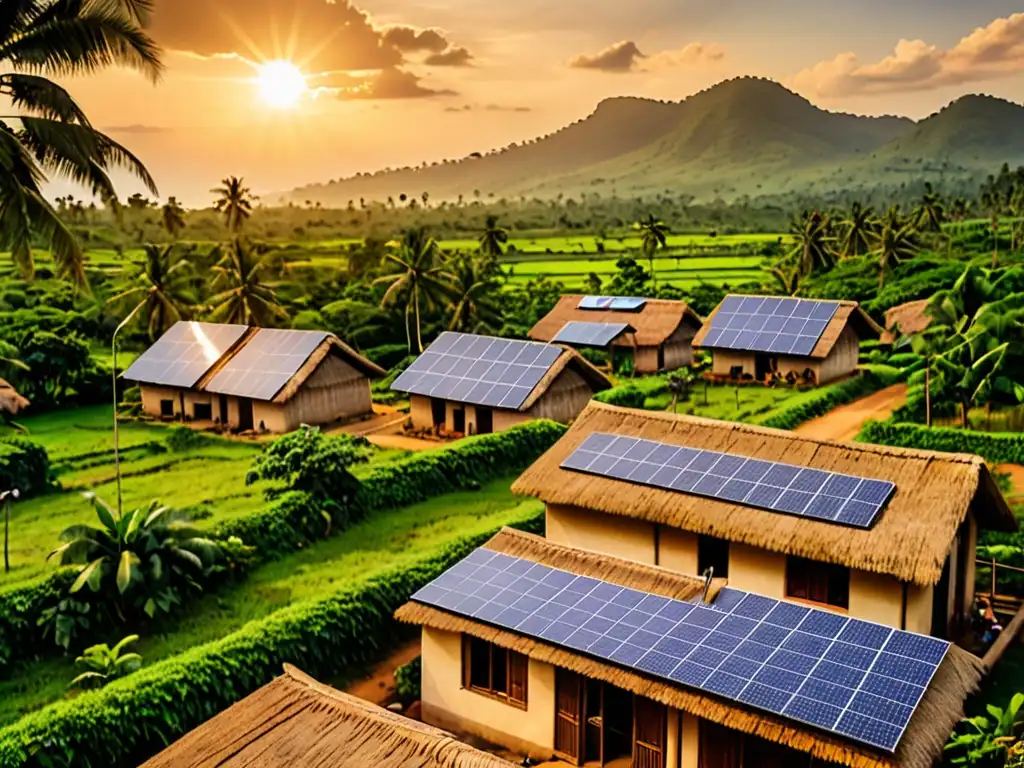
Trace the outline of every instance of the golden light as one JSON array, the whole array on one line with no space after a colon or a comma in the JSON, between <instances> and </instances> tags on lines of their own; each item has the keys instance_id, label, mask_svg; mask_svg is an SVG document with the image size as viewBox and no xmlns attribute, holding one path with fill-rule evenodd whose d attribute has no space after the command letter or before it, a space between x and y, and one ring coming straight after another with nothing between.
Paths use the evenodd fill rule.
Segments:
<instances>
[{"instance_id":1,"label":"golden light","mask_svg":"<svg viewBox=\"0 0 1024 768\"><path fill-rule=\"evenodd\" d=\"M305 77L297 66L288 60L273 60L259 66L257 80L260 96L269 105L281 109L294 107L308 90Z\"/></svg>"}]
</instances>

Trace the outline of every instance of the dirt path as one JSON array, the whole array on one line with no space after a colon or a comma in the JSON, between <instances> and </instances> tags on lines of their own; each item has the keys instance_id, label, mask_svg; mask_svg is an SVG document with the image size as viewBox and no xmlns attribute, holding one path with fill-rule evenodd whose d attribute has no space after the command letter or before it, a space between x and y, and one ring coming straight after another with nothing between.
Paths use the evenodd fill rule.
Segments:
<instances>
[{"instance_id":1,"label":"dirt path","mask_svg":"<svg viewBox=\"0 0 1024 768\"><path fill-rule=\"evenodd\" d=\"M382 706L387 705L394 698L396 687L394 676L394 670L398 667L410 662L420 654L420 640L416 639L397 649L384 660L376 665L369 676L348 686L346 692L360 698Z\"/></svg>"},{"instance_id":2,"label":"dirt path","mask_svg":"<svg viewBox=\"0 0 1024 768\"><path fill-rule=\"evenodd\" d=\"M420 451L436 449L452 443L447 442L421 439L400 434L373 434L367 436L368 441L381 448Z\"/></svg>"},{"instance_id":3,"label":"dirt path","mask_svg":"<svg viewBox=\"0 0 1024 768\"><path fill-rule=\"evenodd\" d=\"M996 471L1005 473L1009 473L1012 486L1012 490L1007 495L1007 499L1010 503L1015 504L1024 503L1024 466L1012 464L1003 464L996 467Z\"/></svg>"},{"instance_id":4,"label":"dirt path","mask_svg":"<svg viewBox=\"0 0 1024 768\"><path fill-rule=\"evenodd\" d=\"M843 441L852 441L867 421L874 419L879 420L888 418L897 407L904 403L907 390L906 384L900 383L848 404L837 408L825 415L808 421L796 428L795 433L816 438Z\"/></svg>"}]
</instances>

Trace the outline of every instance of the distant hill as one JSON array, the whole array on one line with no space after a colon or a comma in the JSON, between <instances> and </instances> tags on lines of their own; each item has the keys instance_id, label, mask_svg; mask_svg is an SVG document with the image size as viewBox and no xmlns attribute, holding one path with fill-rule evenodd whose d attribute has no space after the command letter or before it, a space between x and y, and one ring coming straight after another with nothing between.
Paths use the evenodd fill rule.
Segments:
<instances>
[{"instance_id":1,"label":"distant hill","mask_svg":"<svg viewBox=\"0 0 1024 768\"><path fill-rule=\"evenodd\" d=\"M284 199L317 201L336 208L354 199L384 200L404 193L415 198L426 190L434 201L492 195L496 197L576 195L583 191L632 197L669 190L701 200L857 189L906 183L910 171L921 181L976 178L1003 163L1024 164L1024 107L1004 100L978 95L964 96L937 113L917 123L905 117L869 117L825 111L775 81L746 77L725 81L676 103L636 98L617 98L601 101L593 113L552 134L518 143L494 152L425 167L364 174L326 184L313 184L279 196Z\"/></svg>"}]
</instances>

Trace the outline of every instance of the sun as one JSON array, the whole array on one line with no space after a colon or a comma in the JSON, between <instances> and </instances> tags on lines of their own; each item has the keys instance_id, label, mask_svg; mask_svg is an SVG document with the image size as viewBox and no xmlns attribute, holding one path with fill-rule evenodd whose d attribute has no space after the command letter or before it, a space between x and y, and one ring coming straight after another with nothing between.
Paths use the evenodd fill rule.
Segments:
<instances>
[{"instance_id":1,"label":"sun","mask_svg":"<svg viewBox=\"0 0 1024 768\"><path fill-rule=\"evenodd\" d=\"M269 105L281 109L294 107L308 90L305 77L296 65L286 60L273 60L259 66L257 80L260 96Z\"/></svg>"}]
</instances>

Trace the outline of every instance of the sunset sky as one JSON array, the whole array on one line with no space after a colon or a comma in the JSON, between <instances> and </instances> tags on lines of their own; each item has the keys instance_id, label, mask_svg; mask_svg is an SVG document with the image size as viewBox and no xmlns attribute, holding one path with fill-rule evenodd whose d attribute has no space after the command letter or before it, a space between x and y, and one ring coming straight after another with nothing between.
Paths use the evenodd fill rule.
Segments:
<instances>
[{"instance_id":1,"label":"sunset sky","mask_svg":"<svg viewBox=\"0 0 1024 768\"><path fill-rule=\"evenodd\" d=\"M468 0L360 0L358 5L322 0L158 0L150 32L165 49L166 74L156 87L130 71L111 72L67 83L95 122L137 153L155 174L162 196L175 195L191 206L209 203L208 189L226 174L242 175L256 192L269 192L364 171L465 155L551 131L588 114L603 97L630 95L676 100L731 76L752 74L775 78L827 109L869 114L895 113L922 118L963 93L980 92L1024 102L1024 19L1019 0L861 0L855 4L806 0ZM261 63L288 60L300 69L304 83L288 65L260 74Z\"/></svg>"}]
</instances>

